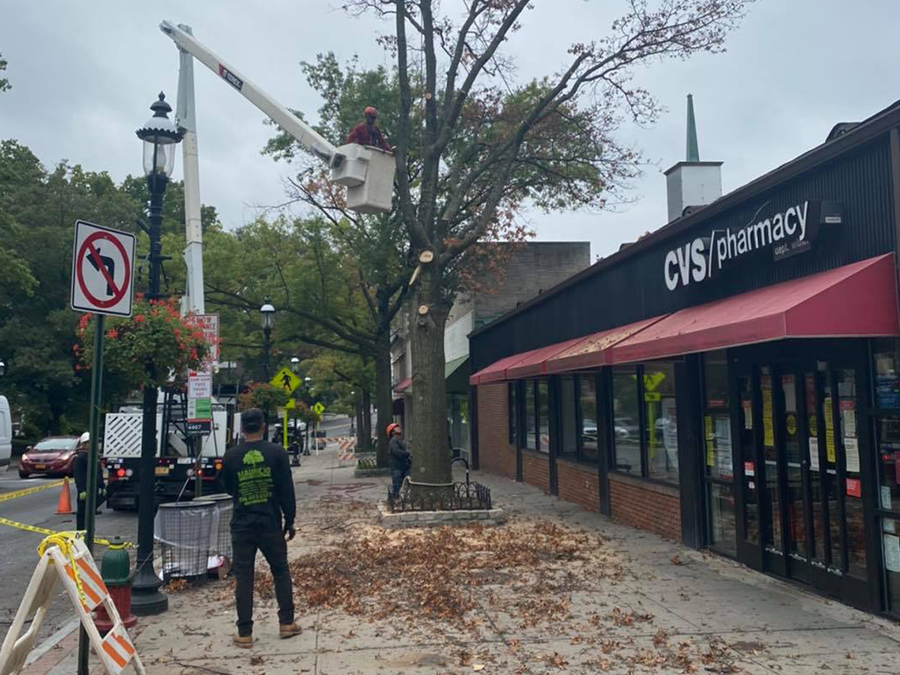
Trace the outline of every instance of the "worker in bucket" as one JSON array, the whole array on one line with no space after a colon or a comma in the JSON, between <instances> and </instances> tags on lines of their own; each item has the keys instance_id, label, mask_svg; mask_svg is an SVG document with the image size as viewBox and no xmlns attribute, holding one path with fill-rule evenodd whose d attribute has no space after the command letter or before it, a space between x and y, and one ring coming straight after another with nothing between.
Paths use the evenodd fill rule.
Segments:
<instances>
[{"instance_id":1,"label":"worker in bucket","mask_svg":"<svg viewBox=\"0 0 900 675\"><path fill-rule=\"evenodd\" d=\"M380 129L376 126L377 112L375 108L371 106L367 106L364 110L365 121L355 126L349 135L346 140L347 144L354 143L366 146L371 146L378 147L387 152L391 152L392 148L386 141Z\"/></svg>"},{"instance_id":2,"label":"worker in bucket","mask_svg":"<svg viewBox=\"0 0 900 675\"><path fill-rule=\"evenodd\" d=\"M262 552L271 569L278 608L279 638L289 638L301 633L301 628L295 623L292 584L287 561L287 543L295 537L296 498L288 456L280 446L265 440L266 425L263 410L253 408L243 413L241 419L244 441L226 451L222 473L226 491L234 498L231 526L238 634L233 636L233 643L239 647L250 648L253 643L253 604L256 551Z\"/></svg>"},{"instance_id":3,"label":"worker in bucket","mask_svg":"<svg viewBox=\"0 0 900 675\"><path fill-rule=\"evenodd\" d=\"M80 438L76 450L76 454L73 466L73 474L77 495L76 530L85 530L86 505L87 501L90 437L90 432L84 432ZM99 507L105 499L106 493L104 481L101 468L98 461L97 478L97 514L101 513Z\"/></svg>"},{"instance_id":4,"label":"worker in bucket","mask_svg":"<svg viewBox=\"0 0 900 675\"><path fill-rule=\"evenodd\" d=\"M390 469L392 481L392 494L395 498L399 496L399 492L404 480L409 474L412 460L411 455L407 449L406 444L402 438L402 430L399 424L393 423L387 426L387 433L390 438L389 445L390 465Z\"/></svg>"}]
</instances>

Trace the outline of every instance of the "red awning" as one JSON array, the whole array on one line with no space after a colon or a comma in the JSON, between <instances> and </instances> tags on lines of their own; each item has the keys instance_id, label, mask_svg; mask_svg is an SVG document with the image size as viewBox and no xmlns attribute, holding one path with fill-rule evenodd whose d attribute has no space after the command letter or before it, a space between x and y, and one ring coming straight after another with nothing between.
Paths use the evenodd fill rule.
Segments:
<instances>
[{"instance_id":1,"label":"red awning","mask_svg":"<svg viewBox=\"0 0 900 675\"><path fill-rule=\"evenodd\" d=\"M676 312L613 346L611 352L612 363L633 362L790 338L871 337L899 335L893 254L882 256Z\"/></svg>"},{"instance_id":2,"label":"red awning","mask_svg":"<svg viewBox=\"0 0 900 675\"><path fill-rule=\"evenodd\" d=\"M470 376L470 385L476 385L505 381L507 368L518 363L523 359L528 357L540 350L531 350L531 351L515 354L501 359Z\"/></svg>"},{"instance_id":3,"label":"red awning","mask_svg":"<svg viewBox=\"0 0 900 675\"><path fill-rule=\"evenodd\" d=\"M549 359L580 342L585 338L581 337L547 346L527 353L528 355L506 369L506 379L516 379L539 376L547 374L546 366Z\"/></svg>"},{"instance_id":4,"label":"red awning","mask_svg":"<svg viewBox=\"0 0 900 675\"><path fill-rule=\"evenodd\" d=\"M394 388L394 392L398 393L402 393L410 386L412 382L412 378L406 378L397 384Z\"/></svg>"},{"instance_id":5,"label":"red awning","mask_svg":"<svg viewBox=\"0 0 900 675\"><path fill-rule=\"evenodd\" d=\"M613 363L610 359L610 350L614 345L635 335L646 328L664 319L666 315L662 315L589 335L578 339L567 347L551 356L544 365L544 373L554 373L599 367Z\"/></svg>"}]
</instances>

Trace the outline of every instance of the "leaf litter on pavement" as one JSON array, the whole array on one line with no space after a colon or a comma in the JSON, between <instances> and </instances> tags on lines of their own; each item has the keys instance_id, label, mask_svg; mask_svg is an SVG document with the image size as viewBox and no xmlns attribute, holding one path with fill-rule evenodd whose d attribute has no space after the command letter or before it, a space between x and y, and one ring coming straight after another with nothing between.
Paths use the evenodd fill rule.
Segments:
<instances>
[{"instance_id":1,"label":"leaf litter on pavement","mask_svg":"<svg viewBox=\"0 0 900 675\"><path fill-rule=\"evenodd\" d=\"M670 636L666 630L653 626L654 616L643 609L616 605L614 589L622 580L635 580L623 558L603 536L547 520L518 519L503 526L466 525L394 530L379 527L372 515L372 504L361 500L329 497L320 500L303 528L303 550L289 561L298 610L333 610L376 625L378 631L393 630L396 636L414 631L462 647L449 672L472 672L474 655L471 648L488 628L503 636L502 662L494 663L498 655L479 654L476 664L494 672L524 673L565 672L577 665L591 672L656 673L740 673L734 663L735 653L715 638L705 646ZM568 652L564 656L539 644L548 637L570 637L578 659ZM256 574L257 598L272 598L272 580L267 572ZM573 606L573 594L597 599L587 617Z\"/></svg>"}]
</instances>

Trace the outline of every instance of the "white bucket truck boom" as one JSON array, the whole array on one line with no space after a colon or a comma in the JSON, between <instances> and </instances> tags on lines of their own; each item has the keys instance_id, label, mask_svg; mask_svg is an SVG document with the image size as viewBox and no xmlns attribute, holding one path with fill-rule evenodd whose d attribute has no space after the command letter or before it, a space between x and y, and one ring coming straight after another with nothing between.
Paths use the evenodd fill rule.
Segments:
<instances>
[{"instance_id":1,"label":"white bucket truck boom","mask_svg":"<svg viewBox=\"0 0 900 675\"><path fill-rule=\"evenodd\" d=\"M307 149L330 165L332 181L347 187L347 204L349 209L364 213L383 213L391 210L395 162L392 155L378 148L353 144L336 147L301 120L295 115L197 40L187 30L164 20L160 25L160 29L173 40L180 49L198 60L224 80ZM189 179L187 165L184 178ZM181 91L179 91L179 109L181 102Z\"/></svg>"}]
</instances>

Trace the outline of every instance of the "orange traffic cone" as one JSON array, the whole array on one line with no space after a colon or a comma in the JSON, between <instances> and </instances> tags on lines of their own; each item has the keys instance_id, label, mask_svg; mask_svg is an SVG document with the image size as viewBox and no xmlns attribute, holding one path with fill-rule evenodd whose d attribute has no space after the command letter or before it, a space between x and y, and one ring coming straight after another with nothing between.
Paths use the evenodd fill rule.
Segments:
<instances>
[{"instance_id":1,"label":"orange traffic cone","mask_svg":"<svg viewBox=\"0 0 900 675\"><path fill-rule=\"evenodd\" d=\"M66 515L73 514L69 484L69 479L65 476L61 489L56 513Z\"/></svg>"}]
</instances>

